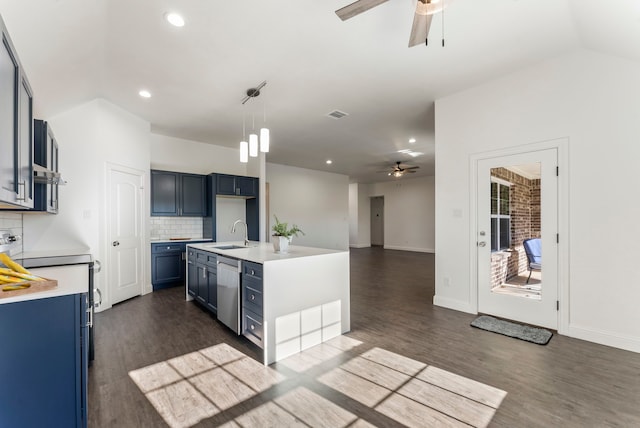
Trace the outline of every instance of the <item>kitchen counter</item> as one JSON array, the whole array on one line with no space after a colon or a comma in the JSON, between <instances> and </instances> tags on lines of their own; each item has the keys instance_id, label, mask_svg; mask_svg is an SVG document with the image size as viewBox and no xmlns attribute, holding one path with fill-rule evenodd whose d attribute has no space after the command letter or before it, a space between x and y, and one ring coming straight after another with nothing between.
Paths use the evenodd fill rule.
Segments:
<instances>
[{"instance_id":1,"label":"kitchen counter","mask_svg":"<svg viewBox=\"0 0 640 428\"><path fill-rule=\"evenodd\" d=\"M63 266L37 269L29 269L33 274L51 279L56 279L59 285L54 289L9 297L0 298L0 305L39 299L83 293L87 293L87 289L86 268L78 265L78 269L73 269L68 266ZM9 294L12 292L6 292L0 291L0 293Z\"/></svg>"},{"instance_id":2,"label":"kitchen counter","mask_svg":"<svg viewBox=\"0 0 640 428\"><path fill-rule=\"evenodd\" d=\"M215 247L234 245L239 246L244 246L243 241L234 241L232 242L223 242L201 243L188 244L188 247L215 253L225 256L262 264L270 262L295 259L298 258L341 253L349 253L345 251L327 249L290 245L288 253L275 253L272 243L256 242L250 241L249 246L250 247L226 250Z\"/></svg>"},{"instance_id":3,"label":"kitchen counter","mask_svg":"<svg viewBox=\"0 0 640 428\"><path fill-rule=\"evenodd\" d=\"M228 245L244 246L242 242L219 242L187 245L188 251L205 252L240 260L241 265L239 294L241 328L239 332L263 349L263 363L267 365L350 331L350 291L349 252L336 250L290 245L288 253L275 253L271 243L251 242L248 248L227 249L215 248ZM195 275L191 285L201 287L201 277L207 277L209 258L204 257L205 264L200 265L189 259ZM187 300L192 300L189 291L190 280L188 275L185 292ZM222 302L217 301L217 311L220 315ZM196 253L195 260L201 260ZM217 275L220 282L219 266Z\"/></svg>"},{"instance_id":4,"label":"kitchen counter","mask_svg":"<svg viewBox=\"0 0 640 428\"><path fill-rule=\"evenodd\" d=\"M77 248L46 251L28 252L21 253L11 256L14 260L22 265L35 275L59 281L58 286L54 289L8 297L0 298L0 304L5 304L82 293L87 293L87 269L85 265L94 262L92 257L87 248ZM10 292L0 292L7 296ZM73 265L79 266L75 269Z\"/></svg>"},{"instance_id":5,"label":"kitchen counter","mask_svg":"<svg viewBox=\"0 0 640 428\"><path fill-rule=\"evenodd\" d=\"M191 242L195 243L206 242L212 242L212 240L210 239L197 238L177 239L168 239L152 238L151 240L150 238L150 243L154 244L177 243L187 243Z\"/></svg>"}]
</instances>

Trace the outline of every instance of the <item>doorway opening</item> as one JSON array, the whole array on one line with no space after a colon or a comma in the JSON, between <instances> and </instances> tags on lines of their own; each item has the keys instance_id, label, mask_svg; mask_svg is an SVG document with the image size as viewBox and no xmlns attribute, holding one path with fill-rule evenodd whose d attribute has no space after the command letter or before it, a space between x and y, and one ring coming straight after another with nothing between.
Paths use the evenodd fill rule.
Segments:
<instances>
[{"instance_id":1,"label":"doorway opening","mask_svg":"<svg viewBox=\"0 0 640 428\"><path fill-rule=\"evenodd\" d=\"M535 261L535 257L541 258L540 245L541 233L541 162L527 164L490 168L491 192L491 292L540 301L542 293L542 264Z\"/></svg>"},{"instance_id":2,"label":"doorway opening","mask_svg":"<svg viewBox=\"0 0 640 428\"><path fill-rule=\"evenodd\" d=\"M384 247L384 196L376 196L370 198L370 214L371 218L370 223L371 246L377 246Z\"/></svg>"}]
</instances>

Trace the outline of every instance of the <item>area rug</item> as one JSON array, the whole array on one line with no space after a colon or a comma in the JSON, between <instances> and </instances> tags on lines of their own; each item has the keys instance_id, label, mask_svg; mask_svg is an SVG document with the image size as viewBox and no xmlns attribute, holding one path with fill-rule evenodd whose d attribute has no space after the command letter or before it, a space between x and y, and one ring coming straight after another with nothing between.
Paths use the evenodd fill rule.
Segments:
<instances>
[{"instance_id":1,"label":"area rug","mask_svg":"<svg viewBox=\"0 0 640 428\"><path fill-rule=\"evenodd\" d=\"M545 329L518 324L511 322L484 315L481 315L474 320L470 326L489 331L530 342L541 345L546 345L550 340L553 334L549 331Z\"/></svg>"}]
</instances>

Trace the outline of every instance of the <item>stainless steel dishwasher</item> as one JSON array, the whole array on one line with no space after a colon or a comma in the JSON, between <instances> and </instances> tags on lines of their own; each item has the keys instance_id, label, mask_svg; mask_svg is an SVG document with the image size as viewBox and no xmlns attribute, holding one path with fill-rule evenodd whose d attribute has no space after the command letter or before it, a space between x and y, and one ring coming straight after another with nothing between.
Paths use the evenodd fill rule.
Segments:
<instances>
[{"instance_id":1,"label":"stainless steel dishwasher","mask_svg":"<svg viewBox=\"0 0 640 428\"><path fill-rule=\"evenodd\" d=\"M241 261L237 259L229 258L217 255L217 319L233 330L236 334L240 334L240 285Z\"/></svg>"}]
</instances>

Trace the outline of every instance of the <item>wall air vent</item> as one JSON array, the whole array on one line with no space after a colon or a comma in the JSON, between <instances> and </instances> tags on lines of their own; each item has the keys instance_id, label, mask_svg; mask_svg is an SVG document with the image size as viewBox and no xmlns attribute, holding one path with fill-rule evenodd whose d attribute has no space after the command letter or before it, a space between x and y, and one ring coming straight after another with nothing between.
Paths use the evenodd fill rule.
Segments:
<instances>
[{"instance_id":1,"label":"wall air vent","mask_svg":"<svg viewBox=\"0 0 640 428\"><path fill-rule=\"evenodd\" d=\"M327 116L332 118L335 119L340 119L348 115L349 114L338 110L335 110L327 114Z\"/></svg>"}]
</instances>

